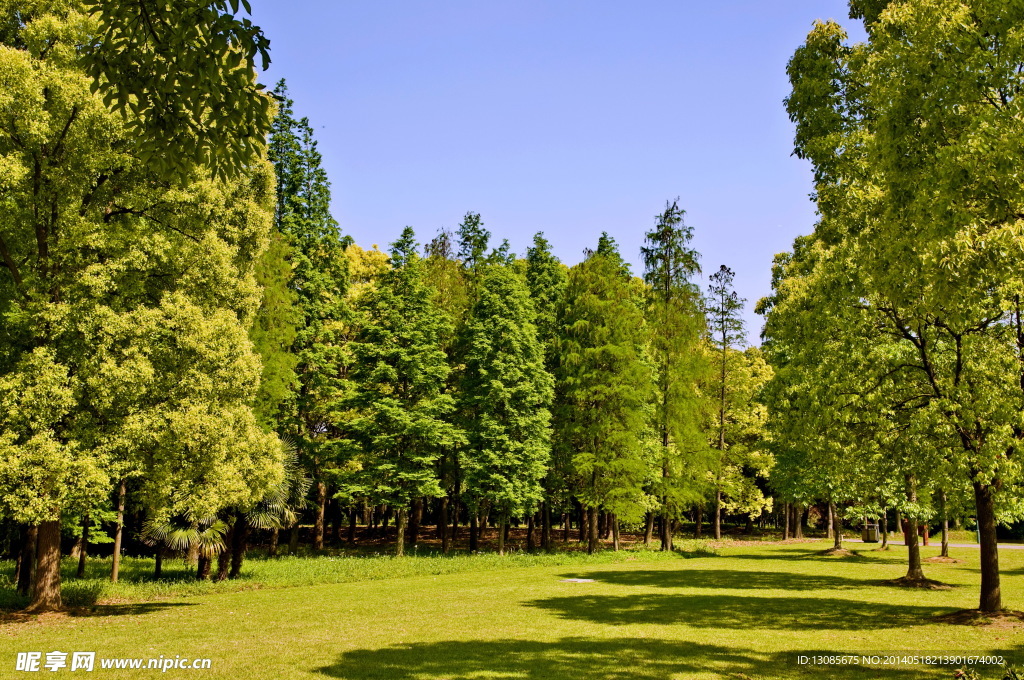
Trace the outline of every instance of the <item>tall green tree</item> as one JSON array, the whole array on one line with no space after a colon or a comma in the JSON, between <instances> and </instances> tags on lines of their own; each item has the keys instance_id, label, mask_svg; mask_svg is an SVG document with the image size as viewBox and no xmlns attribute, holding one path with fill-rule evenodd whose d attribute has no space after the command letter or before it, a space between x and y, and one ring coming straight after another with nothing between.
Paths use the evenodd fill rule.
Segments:
<instances>
[{"instance_id":1,"label":"tall green tree","mask_svg":"<svg viewBox=\"0 0 1024 680\"><path fill-rule=\"evenodd\" d=\"M708 368L701 346L705 325L699 290L691 279L700 272L698 253L689 246L694 232L684 221L685 211L678 207L678 200L668 203L657 219L655 227L647 233L641 253L645 266L644 280L649 287L647 310L647 327L657 374L657 404L655 423L660 442L660 477L653 490L661 505L662 549L671 549L671 526L685 508L701 498L709 464L706 441L700 428L703 402L699 384Z\"/></svg>"},{"instance_id":2,"label":"tall green tree","mask_svg":"<svg viewBox=\"0 0 1024 680\"><path fill-rule=\"evenodd\" d=\"M1024 197L1020 183L1009 179L1018 160L1022 127L1018 89L1022 57L1015 37L1024 25L1024 15L1014 3L919 1L912 2L851 2L851 14L864 19L868 42L851 46L844 31L833 22L817 24L788 65L793 90L786 105L797 126L796 151L815 166L817 207L822 218L815 232L856 285L855 308L877 321L900 348L901 362L890 365L907 384L921 387L913 420L920 431L951 432L957 444L955 469L963 469L973 487L981 537L981 610L991 612L1001 607L996 530L998 506L1008 507L1020 476L1019 452L1024 433L1017 420L1024 403L1020 300L1024 287L1018 256Z\"/></svg>"},{"instance_id":3,"label":"tall green tree","mask_svg":"<svg viewBox=\"0 0 1024 680\"><path fill-rule=\"evenodd\" d=\"M543 347L545 369L554 376L559 358L561 333L558 324L559 309L562 304L567 284L567 267L552 253L550 244L544 237L542 231L533 236L533 245L527 249L525 275L536 316L537 336ZM544 549L551 549L552 506L567 508L570 499L569 490L566 480L569 463L564 457L553 456L550 462L548 474L543 481L544 491L541 521L541 544Z\"/></svg>"},{"instance_id":4,"label":"tall green tree","mask_svg":"<svg viewBox=\"0 0 1024 680\"><path fill-rule=\"evenodd\" d=\"M546 473L550 450L549 410L552 396L552 379L544 366L544 353L533 322L535 315L527 286L521 278L507 266L492 265L484 269L478 298L472 309L468 325L466 366L461 397L471 418L467 433L468 442L464 461L466 492L485 502L498 514L499 553L504 554L504 528L509 518L534 512L542 498L540 481Z\"/></svg>"},{"instance_id":5,"label":"tall green tree","mask_svg":"<svg viewBox=\"0 0 1024 680\"><path fill-rule=\"evenodd\" d=\"M0 55L1 107L0 152L5 160L0 197L0 316L0 403L0 513L39 528L36 577L30 609L43 611L60 607L59 555L61 514L87 510L128 478L137 476L141 503L158 511L210 513L256 496L282 476L280 442L259 427L251 406L259 383L260 363L246 334L260 298L252 267L265 247L270 229L272 183L268 164L256 162L230 182L210 180L207 167L195 166L173 187L138 158L135 137L92 89L80 63L81 48L99 29L78 3L7 2Z\"/></svg>"},{"instance_id":6,"label":"tall green tree","mask_svg":"<svg viewBox=\"0 0 1024 680\"><path fill-rule=\"evenodd\" d=\"M714 397L716 402L715 446L718 450L718 458L715 473L713 532L716 539L721 539L722 490L725 472L727 468L726 437L729 401L730 356L736 356L729 351L745 339L744 328L740 314L744 302L733 289L734 272L723 264L718 271L710 277L706 306L709 326L709 334L715 350L714 370L717 381Z\"/></svg>"},{"instance_id":7,"label":"tall green tree","mask_svg":"<svg viewBox=\"0 0 1024 680\"><path fill-rule=\"evenodd\" d=\"M391 249L391 270L382 276L376 289L366 295L362 303L368 319L352 348L354 359L351 373L356 384L351 404L362 414L352 423L358 442L374 463L366 469L367 484L376 500L398 509L398 537L396 553L403 556L408 507L415 498L442 496L436 472L437 460L442 450L463 442L463 433L449 422L455 407L454 398L444 391L450 368L440 342L446 331L444 318L434 307L430 290L423 281L422 260L417 251L413 230L407 227Z\"/></svg>"},{"instance_id":8,"label":"tall green tree","mask_svg":"<svg viewBox=\"0 0 1024 680\"><path fill-rule=\"evenodd\" d=\"M286 85L282 79L274 90L280 104L269 139L268 156L274 165L277 181L276 228L285 236L292 251L292 289L297 300L299 319L291 352L295 355L298 389L287 420L281 427L298 443L301 458L313 478L315 498L314 548L323 548L328 481L350 452L347 433L337 427L337 409L346 398L351 386L346 379L344 337L347 314L348 261L337 223L330 214L330 187L308 119L295 120Z\"/></svg>"},{"instance_id":9,"label":"tall green tree","mask_svg":"<svg viewBox=\"0 0 1024 680\"><path fill-rule=\"evenodd\" d=\"M560 319L563 337L556 377L561 398L555 409L555 435L558 447L564 447L580 483L576 494L589 513L588 552L597 550L597 521L600 508L630 520L638 519L647 508L648 498L643 486L649 474L643 444L654 377L643 355L644 323L641 305L642 283L628 276L628 269L607 235L603 236L604 252L595 252L569 272L569 279Z\"/></svg>"}]
</instances>

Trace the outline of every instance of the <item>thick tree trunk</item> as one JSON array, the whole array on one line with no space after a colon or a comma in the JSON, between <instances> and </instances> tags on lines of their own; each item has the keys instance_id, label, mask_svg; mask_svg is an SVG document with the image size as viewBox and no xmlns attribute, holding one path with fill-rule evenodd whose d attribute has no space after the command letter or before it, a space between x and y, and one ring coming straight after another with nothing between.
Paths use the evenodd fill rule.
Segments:
<instances>
[{"instance_id":1,"label":"thick tree trunk","mask_svg":"<svg viewBox=\"0 0 1024 680\"><path fill-rule=\"evenodd\" d=\"M162 576L163 549L163 545L162 543L157 546L155 554L154 579L160 579Z\"/></svg>"},{"instance_id":2,"label":"thick tree trunk","mask_svg":"<svg viewBox=\"0 0 1024 680\"><path fill-rule=\"evenodd\" d=\"M30 604L26 609L27 612L36 613L57 611L61 609L60 546L60 520L54 520L40 523L37 536L36 559L37 563Z\"/></svg>"},{"instance_id":3,"label":"thick tree trunk","mask_svg":"<svg viewBox=\"0 0 1024 680\"><path fill-rule=\"evenodd\" d=\"M327 497L327 484L321 480L316 483L316 512L314 526L313 546L315 550L322 550L324 546L325 518L326 503Z\"/></svg>"},{"instance_id":4,"label":"thick tree trunk","mask_svg":"<svg viewBox=\"0 0 1024 680\"><path fill-rule=\"evenodd\" d=\"M37 564L36 558L38 541L39 525L32 525L27 527L25 539L22 550L22 558L18 578L18 591L23 595L28 595L31 591Z\"/></svg>"},{"instance_id":5,"label":"thick tree trunk","mask_svg":"<svg viewBox=\"0 0 1024 680\"><path fill-rule=\"evenodd\" d=\"M598 509L595 505L589 508L589 522L584 523L588 525L588 545L587 550L588 554L592 554L596 552L598 548Z\"/></svg>"},{"instance_id":6,"label":"thick tree trunk","mask_svg":"<svg viewBox=\"0 0 1024 680\"><path fill-rule=\"evenodd\" d=\"M447 495L441 499L437 531L438 537L441 541L442 551L443 554L448 554L450 548L450 544L448 526L449 519L448 515L448 511L450 500Z\"/></svg>"},{"instance_id":7,"label":"thick tree trunk","mask_svg":"<svg viewBox=\"0 0 1024 680\"><path fill-rule=\"evenodd\" d=\"M507 520L503 513L499 518L498 529L498 553L503 556L505 553L505 539Z\"/></svg>"},{"instance_id":8,"label":"thick tree trunk","mask_svg":"<svg viewBox=\"0 0 1024 680\"><path fill-rule=\"evenodd\" d=\"M1001 610L1001 596L994 500L995 483L987 484L975 481L973 485L975 496L980 544L981 588L979 610L986 612L997 612Z\"/></svg>"},{"instance_id":9,"label":"thick tree trunk","mask_svg":"<svg viewBox=\"0 0 1024 680\"><path fill-rule=\"evenodd\" d=\"M217 570L215 580L219 582L227 579L230 567L232 547L234 542L235 527L233 522L225 536L223 549L217 554Z\"/></svg>"},{"instance_id":10,"label":"thick tree trunk","mask_svg":"<svg viewBox=\"0 0 1024 680\"><path fill-rule=\"evenodd\" d=\"M613 540L613 545L616 552L620 550L620 541L619 520L617 516L613 516L612 522Z\"/></svg>"},{"instance_id":11,"label":"thick tree trunk","mask_svg":"<svg viewBox=\"0 0 1024 680\"><path fill-rule=\"evenodd\" d=\"M790 505L787 501L784 505L783 512L784 518L783 537L782 535L783 540L788 540L790 537L790 518L791 514Z\"/></svg>"},{"instance_id":12,"label":"thick tree trunk","mask_svg":"<svg viewBox=\"0 0 1024 680\"><path fill-rule=\"evenodd\" d=\"M396 556L400 557L404 556L404 547L407 518L407 510L403 505L398 511L396 521L397 536L396 547Z\"/></svg>"},{"instance_id":13,"label":"thick tree trunk","mask_svg":"<svg viewBox=\"0 0 1024 680\"><path fill-rule=\"evenodd\" d=\"M79 540L78 563L76 574L76 578L83 578L85 574L89 545L89 538L90 520L87 514L83 517L82 528L82 532Z\"/></svg>"},{"instance_id":14,"label":"thick tree trunk","mask_svg":"<svg viewBox=\"0 0 1024 680\"><path fill-rule=\"evenodd\" d=\"M126 492L126 481L121 478L118 489L118 493L116 523L114 539L110 580L113 582L118 582L124 524L124 516Z\"/></svg>"},{"instance_id":15,"label":"thick tree trunk","mask_svg":"<svg viewBox=\"0 0 1024 680\"><path fill-rule=\"evenodd\" d=\"M834 513L833 509L834 503L829 502L827 509L827 538L834 538Z\"/></svg>"},{"instance_id":16,"label":"thick tree trunk","mask_svg":"<svg viewBox=\"0 0 1024 680\"><path fill-rule=\"evenodd\" d=\"M754 520L752 516L748 514L746 519L745 534L749 535L753 534L754 530Z\"/></svg>"},{"instance_id":17,"label":"thick tree trunk","mask_svg":"<svg viewBox=\"0 0 1024 680\"><path fill-rule=\"evenodd\" d=\"M696 517L695 538L701 538L703 533L704 509L703 503L696 505Z\"/></svg>"},{"instance_id":18,"label":"thick tree trunk","mask_svg":"<svg viewBox=\"0 0 1024 680\"><path fill-rule=\"evenodd\" d=\"M949 524L946 503L946 494L944 490L940 490L939 495L940 513L942 522L941 529L941 551L940 556L944 558L949 558L949 542L948 538L949 530Z\"/></svg>"},{"instance_id":19,"label":"thick tree trunk","mask_svg":"<svg viewBox=\"0 0 1024 680\"><path fill-rule=\"evenodd\" d=\"M470 512L470 524L469 547L470 552L478 552L479 548L479 535L477 530L478 522L476 512Z\"/></svg>"},{"instance_id":20,"label":"thick tree trunk","mask_svg":"<svg viewBox=\"0 0 1024 680\"><path fill-rule=\"evenodd\" d=\"M228 579L237 579L240 575L241 569L247 549L247 545L250 528L244 513L237 512L234 527L232 534L231 553L231 564L230 571L228 575Z\"/></svg>"},{"instance_id":21,"label":"thick tree trunk","mask_svg":"<svg viewBox=\"0 0 1024 680\"><path fill-rule=\"evenodd\" d=\"M794 538L803 540L804 536L803 530L804 524L803 515L804 517L804 509L798 503L794 509Z\"/></svg>"},{"instance_id":22,"label":"thick tree trunk","mask_svg":"<svg viewBox=\"0 0 1024 680\"><path fill-rule=\"evenodd\" d=\"M200 555L197 562L197 580L208 580L210 577L210 572L212 563L212 559L207 555Z\"/></svg>"},{"instance_id":23,"label":"thick tree trunk","mask_svg":"<svg viewBox=\"0 0 1024 680\"><path fill-rule=\"evenodd\" d=\"M842 549L842 521L834 503L829 502L829 515L831 522L830 527L832 536L834 540L834 549Z\"/></svg>"},{"instance_id":24,"label":"thick tree trunk","mask_svg":"<svg viewBox=\"0 0 1024 680\"><path fill-rule=\"evenodd\" d=\"M534 534L535 526L535 515L531 514L528 519L527 526L527 552L533 552L535 548Z\"/></svg>"},{"instance_id":25,"label":"thick tree trunk","mask_svg":"<svg viewBox=\"0 0 1024 680\"><path fill-rule=\"evenodd\" d=\"M649 547L653 539L654 519L654 512L647 512L645 520L644 541L644 546Z\"/></svg>"}]
</instances>

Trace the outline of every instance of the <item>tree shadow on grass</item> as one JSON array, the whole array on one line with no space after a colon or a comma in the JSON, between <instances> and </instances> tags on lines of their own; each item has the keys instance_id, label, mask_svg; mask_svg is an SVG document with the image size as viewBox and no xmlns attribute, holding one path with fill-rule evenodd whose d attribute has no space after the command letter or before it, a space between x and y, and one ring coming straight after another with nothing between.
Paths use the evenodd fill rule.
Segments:
<instances>
[{"instance_id":1,"label":"tree shadow on grass","mask_svg":"<svg viewBox=\"0 0 1024 680\"><path fill-rule=\"evenodd\" d=\"M583 578L620 585L668 588L769 589L808 591L850 589L877 585L877 581L864 580L825 575L775 572L691 569L673 570L637 570L577 572L561 575L560 578Z\"/></svg>"},{"instance_id":2,"label":"tree shadow on grass","mask_svg":"<svg viewBox=\"0 0 1024 680\"><path fill-rule=\"evenodd\" d=\"M196 603L172 602L145 602L141 603L108 604L83 606L70 606L60 611L43 614L32 614L21 611L14 611L0 612L0 624L16 624L36 621L41 618L88 617L97 617L139 615L149 614L176 607L196 606Z\"/></svg>"},{"instance_id":3,"label":"tree shadow on grass","mask_svg":"<svg viewBox=\"0 0 1024 680\"><path fill-rule=\"evenodd\" d=\"M667 678L687 678L710 672L729 678L761 677L782 680L808 677L810 669L797 663L797 652L766 654L741 649L682 641L625 638L605 639L571 637L552 642L513 640L450 641L431 643L399 644L376 650L356 650L342 654L336 663L316 670L326 676L351 680L423 680L427 678L444 678L448 680L477 680L481 678L542 680L663 680ZM813 676L841 680L881 678L878 668L852 667L817 668ZM950 677L949 669L886 669L883 677L927 680ZM799 653L811 656L837 653L833 651L818 650Z\"/></svg>"},{"instance_id":4,"label":"tree shadow on grass","mask_svg":"<svg viewBox=\"0 0 1024 680\"><path fill-rule=\"evenodd\" d=\"M950 607L901 605L823 598L783 597L748 597L725 595L670 595L632 594L620 596L588 595L539 599L523 604L548 611L563 619L583 620L610 625L644 624L665 625L682 625L700 628L816 630L877 630L909 627L934 623L933 616L950 612Z\"/></svg>"}]
</instances>

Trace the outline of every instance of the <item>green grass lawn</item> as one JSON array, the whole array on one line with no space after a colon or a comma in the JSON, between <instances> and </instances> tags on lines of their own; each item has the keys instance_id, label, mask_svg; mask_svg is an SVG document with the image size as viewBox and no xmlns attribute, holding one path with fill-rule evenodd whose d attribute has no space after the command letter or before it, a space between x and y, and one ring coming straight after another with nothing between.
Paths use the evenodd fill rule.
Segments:
<instances>
[{"instance_id":1,"label":"green grass lawn","mask_svg":"<svg viewBox=\"0 0 1024 680\"><path fill-rule=\"evenodd\" d=\"M335 583L287 586L285 577L263 580L261 588L231 592L209 592L144 601L100 603L85 615L9 621L0 626L0 677L34 677L13 671L17 651L95 651L99 657L210 657L210 670L62 672L46 676L208 678L347 678L351 680L453 678L624 680L678 678L953 678L954 668L809 667L796 664L797 654L926 653L1015 654L1024 641L1019 629L957 626L935 622L934 616L977 605L977 553L973 548L953 551L963 564L927 564L926 575L956 586L947 591L897 590L877 583L904 574L904 547L882 553L851 543L863 556L839 559L820 556L824 543L723 547L717 556L668 557L644 552L597 556L527 556L502 562L497 556L441 560L437 558L378 559L376 573L362 573L348 565L334 574L326 561L312 570ZM1004 605L1024 610L1024 550L1002 552ZM279 569L268 562L251 564L252 571ZM589 583L562 583L565 578L594 579ZM982 678L1001 678L1000 671L990 670Z\"/></svg>"}]
</instances>

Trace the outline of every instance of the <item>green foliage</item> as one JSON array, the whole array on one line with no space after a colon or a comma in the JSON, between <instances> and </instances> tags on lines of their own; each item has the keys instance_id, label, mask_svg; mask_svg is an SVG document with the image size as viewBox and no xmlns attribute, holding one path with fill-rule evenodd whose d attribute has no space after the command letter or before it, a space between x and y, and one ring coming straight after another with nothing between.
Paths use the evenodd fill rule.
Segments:
<instances>
[{"instance_id":1,"label":"green foliage","mask_svg":"<svg viewBox=\"0 0 1024 680\"><path fill-rule=\"evenodd\" d=\"M442 448L461 443L463 436L449 421L455 406L452 396L443 392L450 369L440 342L446 331L444 317L436 312L428 289L423 280L422 265L411 228L407 227L391 251L391 270L382 276L376 289L366 295L361 304L367 320L352 348L355 360L351 372L356 387L350 404L361 413L352 423L358 442L373 461L366 483L376 501L405 507L413 498L442 495L435 472L435 464Z\"/></svg>"},{"instance_id":2,"label":"green foliage","mask_svg":"<svg viewBox=\"0 0 1024 680\"><path fill-rule=\"evenodd\" d=\"M122 113L127 133L136 139L136 152L142 161L165 175L179 176L204 165L225 181L263 155L263 141L272 121L272 100L254 78L254 62L258 53L264 70L269 66L269 41L248 18L236 19L240 5L251 14L248 0L176 0L173 4L159 0L144 0L128 3L115 0L80 0L95 21L95 30L83 42L83 57L93 91L102 95L104 103Z\"/></svg>"},{"instance_id":3,"label":"green foliage","mask_svg":"<svg viewBox=\"0 0 1024 680\"><path fill-rule=\"evenodd\" d=\"M660 500L662 513L671 518L679 517L686 506L701 498L710 464L705 436L701 430L705 400L699 388L708 368L701 341L705 323L699 291L690 278L700 272L698 252L689 247L694 231L684 223L685 211L678 207L678 199L666 205L653 229L647 233L641 252L645 266L644 280L649 285L646 314L650 351L657 373L656 409L654 415L659 447L656 464L659 469L651 489Z\"/></svg>"},{"instance_id":4,"label":"green foliage","mask_svg":"<svg viewBox=\"0 0 1024 680\"><path fill-rule=\"evenodd\" d=\"M540 481L546 473L550 447L549 412L552 396L552 378L545 368L543 350L534 325L534 311L526 283L507 266L492 265L483 269L478 298L470 313L467 330L466 364L461 395L468 418L468 442L463 459L466 487L473 498L486 500L503 517L532 513L542 499Z\"/></svg>"},{"instance_id":5,"label":"green foliage","mask_svg":"<svg viewBox=\"0 0 1024 680\"><path fill-rule=\"evenodd\" d=\"M628 520L638 517L647 508L649 501L643 487L648 475L648 467L642 442L647 422L653 376L642 355L644 326L636 282L626 276L624 263L614 248L608 247L605 254L595 253L570 270L564 305L559 316L562 329L561 358L555 375L560 399L555 408L556 445L564 450L580 483L577 493L584 506L605 508Z\"/></svg>"},{"instance_id":6,"label":"green foliage","mask_svg":"<svg viewBox=\"0 0 1024 680\"><path fill-rule=\"evenodd\" d=\"M143 502L150 507L207 512L257 496L281 475L279 444L259 428L250 406L259 382L260 364L246 334L260 299L252 267L266 245L272 196L269 167L257 160L230 182L210 180L198 168L172 189L139 160L131 129L92 92L80 65L78 50L95 28L94 22L70 6L25 7L21 22L0 47L0 111L0 155L5 165L0 196L0 315L0 400L8 406L0 420L0 445L4 450L0 484L4 513L29 524L55 519L64 511L86 511L110 491L112 479L139 475Z\"/></svg>"}]
</instances>

